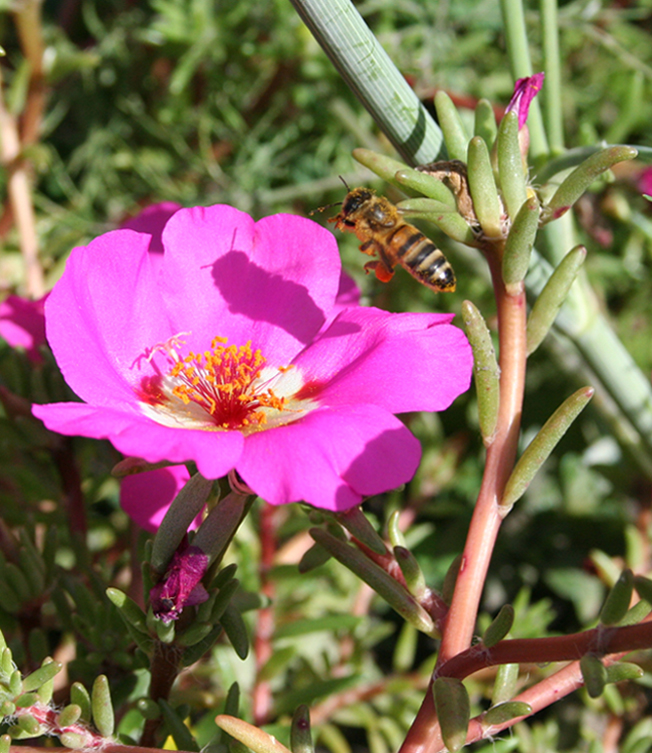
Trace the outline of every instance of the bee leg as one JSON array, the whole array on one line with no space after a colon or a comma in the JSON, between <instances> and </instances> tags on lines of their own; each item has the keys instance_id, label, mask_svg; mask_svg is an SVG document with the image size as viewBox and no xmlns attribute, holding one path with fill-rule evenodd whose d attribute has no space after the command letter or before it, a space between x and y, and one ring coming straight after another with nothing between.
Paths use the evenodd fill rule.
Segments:
<instances>
[{"instance_id":1,"label":"bee leg","mask_svg":"<svg viewBox=\"0 0 652 753\"><path fill-rule=\"evenodd\" d=\"M364 268L366 273L375 272L376 278L382 282L389 282L395 273L390 269L381 261L372 261L365 264Z\"/></svg>"},{"instance_id":2,"label":"bee leg","mask_svg":"<svg viewBox=\"0 0 652 753\"><path fill-rule=\"evenodd\" d=\"M374 239L369 239L363 243L359 246L359 250L368 255L373 256L376 254L376 245Z\"/></svg>"}]
</instances>

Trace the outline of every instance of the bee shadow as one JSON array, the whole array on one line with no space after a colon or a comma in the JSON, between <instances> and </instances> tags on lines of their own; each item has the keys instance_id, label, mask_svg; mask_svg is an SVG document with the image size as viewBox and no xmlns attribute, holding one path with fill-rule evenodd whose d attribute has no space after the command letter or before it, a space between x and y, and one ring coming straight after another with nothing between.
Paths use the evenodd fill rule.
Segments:
<instances>
[{"instance_id":1,"label":"bee shadow","mask_svg":"<svg viewBox=\"0 0 652 753\"><path fill-rule=\"evenodd\" d=\"M211 274L215 285L232 313L244 316L254 321L263 321L282 329L304 344L308 344L326 321L324 313L314 302L306 287L262 268L251 261L247 254L241 251L232 250L217 259L211 266Z\"/></svg>"}]
</instances>

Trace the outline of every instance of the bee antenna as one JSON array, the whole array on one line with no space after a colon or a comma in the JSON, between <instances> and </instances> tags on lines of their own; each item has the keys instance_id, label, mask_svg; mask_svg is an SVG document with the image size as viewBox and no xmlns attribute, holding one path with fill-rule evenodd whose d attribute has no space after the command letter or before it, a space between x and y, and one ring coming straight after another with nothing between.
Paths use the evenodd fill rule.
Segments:
<instances>
[{"instance_id":1,"label":"bee antenna","mask_svg":"<svg viewBox=\"0 0 652 753\"><path fill-rule=\"evenodd\" d=\"M327 209L335 207L341 207L341 202L334 203L319 207L315 209L310 210L309 216L313 216L317 213L320 213Z\"/></svg>"},{"instance_id":2,"label":"bee antenna","mask_svg":"<svg viewBox=\"0 0 652 753\"><path fill-rule=\"evenodd\" d=\"M344 185L347 191L347 193L350 193L351 189L350 188L342 176L340 174L339 178L342 182Z\"/></svg>"}]
</instances>

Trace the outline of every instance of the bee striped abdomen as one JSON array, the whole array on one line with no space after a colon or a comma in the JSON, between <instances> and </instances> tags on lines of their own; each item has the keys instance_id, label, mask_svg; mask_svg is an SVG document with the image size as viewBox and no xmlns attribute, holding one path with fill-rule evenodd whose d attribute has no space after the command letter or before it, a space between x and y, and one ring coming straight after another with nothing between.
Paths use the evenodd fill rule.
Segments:
<instances>
[{"instance_id":1,"label":"bee striped abdomen","mask_svg":"<svg viewBox=\"0 0 652 753\"><path fill-rule=\"evenodd\" d=\"M390 245L396 255L396 260L413 276L421 282L437 291L451 291L455 289L456 281L452 267L440 249L420 231L406 223L400 227L394 232L389 240Z\"/></svg>"}]
</instances>

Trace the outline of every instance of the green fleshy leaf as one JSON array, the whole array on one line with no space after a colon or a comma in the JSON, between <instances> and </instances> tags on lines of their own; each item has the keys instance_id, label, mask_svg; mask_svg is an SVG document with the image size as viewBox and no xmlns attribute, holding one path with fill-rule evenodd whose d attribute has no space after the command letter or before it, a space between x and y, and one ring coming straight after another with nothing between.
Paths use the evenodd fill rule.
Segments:
<instances>
[{"instance_id":1,"label":"green fleshy leaf","mask_svg":"<svg viewBox=\"0 0 652 753\"><path fill-rule=\"evenodd\" d=\"M181 659L181 665L184 667L189 666L199 660L216 642L222 632L222 625L215 625L212 629L203 639L191 646L185 649Z\"/></svg>"},{"instance_id":2,"label":"green fleshy leaf","mask_svg":"<svg viewBox=\"0 0 652 753\"><path fill-rule=\"evenodd\" d=\"M38 694L34 692L27 693L23 693L18 696L13 700L17 708L26 708L37 705L40 701Z\"/></svg>"},{"instance_id":3,"label":"green fleshy leaf","mask_svg":"<svg viewBox=\"0 0 652 753\"><path fill-rule=\"evenodd\" d=\"M65 706L57 716L57 725L61 728L68 727L77 723L81 717L82 711L81 707L76 704L70 704Z\"/></svg>"},{"instance_id":4,"label":"green fleshy leaf","mask_svg":"<svg viewBox=\"0 0 652 753\"><path fill-rule=\"evenodd\" d=\"M394 547L394 555L404 577L408 589L413 596L418 600L422 599L426 591L426 584L425 577L414 555L406 548L400 546Z\"/></svg>"},{"instance_id":5,"label":"green fleshy leaf","mask_svg":"<svg viewBox=\"0 0 652 753\"><path fill-rule=\"evenodd\" d=\"M481 434L486 445L490 444L494 436L498 419L499 405L499 369L491 336L484 320L481 314L474 304L469 301L464 301L462 305L462 315L464 328L472 348L474 359L473 369L478 405L478 414Z\"/></svg>"},{"instance_id":6,"label":"green fleshy leaf","mask_svg":"<svg viewBox=\"0 0 652 753\"><path fill-rule=\"evenodd\" d=\"M492 702L494 706L504 703L513 698L516 693L520 668L518 663L508 663L498 667L492 695Z\"/></svg>"},{"instance_id":7,"label":"green fleshy leaf","mask_svg":"<svg viewBox=\"0 0 652 753\"><path fill-rule=\"evenodd\" d=\"M41 724L30 714L24 714L19 716L17 721L19 729L24 733L26 737L35 737L41 735Z\"/></svg>"},{"instance_id":8,"label":"green fleshy leaf","mask_svg":"<svg viewBox=\"0 0 652 753\"><path fill-rule=\"evenodd\" d=\"M23 681L23 691L26 692L36 691L45 683L52 680L62 668L62 663L50 660L50 662L46 663L26 677Z\"/></svg>"},{"instance_id":9,"label":"green fleshy leaf","mask_svg":"<svg viewBox=\"0 0 652 753\"><path fill-rule=\"evenodd\" d=\"M387 555L387 549L385 543L373 527L363 512L360 506L356 506L343 513L336 514L335 517L352 535L373 552L380 555Z\"/></svg>"},{"instance_id":10,"label":"green fleshy leaf","mask_svg":"<svg viewBox=\"0 0 652 753\"><path fill-rule=\"evenodd\" d=\"M497 135L498 128L492 104L486 99L480 99L476 106L475 112L474 135L481 137L491 151Z\"/></svg>"},{"instance_id":11,"label":"green fleshy leaf","mask_svg":"<svg viewBox=\"0 0 652 753\"><path fill-rule=\"evenodd\" d=\"M470 717L470 702L468 693L462 682L458 678L438 677L433 684L434 700L443 740L450 753L455 753L465 745Z\"/></svg>"},{"instance_id":12,"label":"green fleshy leaf","mask_svg":"<svg viewBox=\"0 0 652 753\"><path fill-rule=\"evenodd\" d=\"M407 591L380 567L354 547L337 539L321 529L315 528L310 530L311 536L334 556L339 561L357 575L388 602L400 615L421 631L433 636L436 631L434 623L430 616Z\"/></svg>"},{"instance_id":13,"label":"green fleshy leaf","mask_svg":"<svg viewBox=\"0 0 652 753\"><path fill-rule=\"evenodd\" d=\"M634 575L630 569L625 569L608 594L604 604L600 613L600 622L605 625L614 625L620 622L628 612L634 585Z\"/></svg>"},{"instance_id":14,"label":"green fleshy leaf","mask_svg":"<svg viewBox=\"0 0 652 753\"><path fill-rule=\"evenodd\" d=\"M479 244L478 240L467 222L458 212L450 210L441 211L441 204L431 199L416 198L400 202L396 205L404 215L418 219L423 219L433 223L443 232L451 238L464 244L473 247Z\"/></svg>"},{"instance_id":15,"label":"green fleshy leaf","mask_svg":"<svg viewBox=\"0 0 652 753\"><path fill-rule=\"evenodd\" d=\"M585 387L578 390L571 396L555 411L525 450L515 467L507 483L500 505L509 509L523 494L542 465L575 419L588 403L594 392L593 388Z\"/></svg>"},{"instance_id":16,"label":"green fleshy leaf","mask_svg":"<svg viewBox=\"0 0 652 753\"><path fill-rule=\"evenodd\" d=\"M578 166L561 184L546 206L542 210L541 222L548 222L557 218L566 212L601 174L620 162L633 159L639 154L634 147L626 146L610 146L592 155Z\"/></svg>"},{"instance_id":17,"label":"green fleshy leaf","mask_svg":"<svg viewBox=\"0 0 652 753\"><path fill-rule=\"evenodd\" d=\"M601 695L607 682L607 671L602 662L596 655L588 653L584 655L580 660L580 667L586 689L591 698L596 698Z\"/></svg>"},{"instance_id":18,"label":"green fleshy leaf","mask_svg":"<svg viewBox=\"0 0 652 753\"><path fill-rule=\"evenodd\" d=\"M527 355L531 355L539 346L547 334L568 294L586 257L586 249L582 246L575 246L561 261L548 280L535 302L527 322Z\"/></svg>"},{"instance_id":19,"label":"green fleshy leaf","mask_svg":"<svg viewBox=\"0 0 652 753\"><path fill-rule=\"evenodd\" d=\"M404 535L400 528L401 510L394 510L388 519L387 526L388 537L392 547L401 546L406 547L406 540Z\"/></svg>"},{"instance_id":20,"label":"green fleshy leaf","mask_svg":"<svg viewBox=\"0 0 652 753\"><path fill-rule=\"evenodd\" d=\"M513 625L515 613L513 607L509 604L505 604L500 610L498 614L494 619L485 632L482 638L483 643L488 649L501 641L507 636Z\"/></svg>"},{"instance_id":21,"label":"green fleshy leaf","mask_svg":"<svg viewBox=\"0 0 652 753\"><path fill-rule=\"evenodd\" d=\"M181 717L163 698L158 700L159 705L168 730L173 739L178 750L183 751L199 751L199 747L193 736Z\"/></svg>"},{"instance_id":22,"label":"green fleshy leaf","mask_svg":"<svg viewBox=\"0 0 652 753\"><path fill-rule=\"evenodd\" d=\"M81 719L85 722L90 722L91 718L91 698L86 688L80 682L76 682L71 686L70 697L71 703L78 705L81 709Z\"/></svg>"},{"instance_id":23,"label":"green fleshy leaf","mask_svg":"<svg viewBox=\"0 0 652 753\"><path fill-rule=\"evenodd\" d=\"M135 705L145 719L153 721L160 718L162 714L161 709L158 703L149 698L140 698Z\"/></svg>"},{"instance_id":24,"label":"green fleshy leaf","mask_svg":"<svg viewBox=\"0 0 652 753\"><path fill-rule=\"evenodd\" d=\"M214 507L198 529L192 541L192 545L199 548L210 557L210 564L220 562L229 544L243 519L248 497L233 491L223 499Z\"/></svg>"},{"instance_id":25,"label":"green fleshy leaf","mask_svg":"<svg viewBox=\"0 0 652 753\"><path fill-rule=\"evenodd\" d=\"M502 209L487 146L482 137L476 136L470 140L468 147L468 174L469 188L477 218L484 232L489 239L502 237L501 219Z\"/></svg>"},{"instance_id":26,"label":"green fleshy leaf","mask_svg":"<svg viewBox=\"0 0 652 753\"><path fill-rule=\"evenodd\" d=\"M91 693L91 706L93 722L95 726L103 737L111 737L113 734L115 721L108 680L105 675L99 675L94 681Z\"/></svg>"},{"instance_id":27,"label":"green fleshy leaf","mask_svg":"<svg viewBox=\"0 0 652 753\"><path fill-rule=\"evenodd\" d=\"M534 195L524 202L515 218L506 241L502 264L502 276L507 287L518 285L524 280L528 270L531 253L538 228L540 209L538 199Z\"/></svg>"},{"instance_id":28,"label":"green fleshy leaf","mask_svg":"<svg viewBox=\"0 0 652 753\"><path fill-rule=\"evenodd\" d=\"M0 735L0 753L10 753L10 749L12 741L10 736L8 734Z\"/></svg>"},{"instance_id":29,"label":"green fleshy leaf","mask_svg":"<svg viewBox=\"0 0 652 753\"><path fill-rule=\"evenodd\" d=\"M228 604L220 620L220 622L236 653L242 660L246 659L249 651L249 639L245 623L240 613L232 604Z\"/></svg>"},{"instance_id":30,"label":"green fleshy leaf","mask_svg":"<svg viewBox=\"0 0 652 753\"><path fill-rule=\"evenodd\" d=\"M352 155L359 163L366 167L387 182L408 193L405 188L395 177L397 173L408 168L405 164L389 157L365 148L357 148L353 150Z\"/></svg>"},{"instance_id":31,"label":"green fleshy leaf","mask_svg":"<svg viewBox=\"0 0 652 753\"><path fill-rule=\"evenodd\" d=\"M527 198L526 183L526 176L519 144L518 112L514 111L505 114L499 126L497 140L497 156L500 188L509 216L514 220L522 205Z\"/></svg>"},{"instance_id":32,"label":"green fleshy leaf","mask_svg":"<svg viewBox=\"0 0 652 753\"><path fill-rule=\"evenodd\" d=\"M66 747L75 750L83 749L86 745L87 741L86 737L80 734L72 732L64 732L59 737L61 744Z\"/></svg>"},{"instance_id":33,"label":"green fleshy leaf","mask_svg":"<svg viewBox=\"0 0 652 753\"><path fill-rule=\"evenodd\" d=\"M106 590L107 598L116 606L122 619L144 635L150 635L146 623L146 616L143 610L127 594L116 588L111 587Z\"/></svg>"},{"instance_id":34,"label":"green fleshy leaf","mask_svg":"<svg viewBox=\"0 0 652 753\"><path fill-rule=\"evenodd\" d=\"M652 605L652 580L640 575L636 575L634 578L634 587L641 598Z\"/></svg>"},{"instance_id":35,"label":"green fleshy leaf","mask_svg":"<svg viewBox=\"0 0 652 753\"><path fill-rule=\"evenodd\" d=\"M213 487L213 481L205 479L199 474L195 474L184 486L171 504L158 529L154 538L150 563L153 569L159 573L163 573L175 552L186 534L191 523L204 506Z\"/></svg>"},{"instance_id":36,"label":"green fleshy leaf","mask_svg":"<svg viewBox=\"0 0 652 753\"><path fill-rule=\"evenodd\" d=\"M508 701L492 707L483 715L483 727L494 726L501 725L515 718L529 716L533 711L531 706L524 702L512 701Z\"/></svg>"},{"instance_id":37,"label":"green fleshy leaf","mask_svg":"<svg viewBox=\"0 0 652 753\"><path fill-rule=\"evenodd\" d=\"M195 622L190 627L177 637L177 642L183 646L192 646L198 643L207 637L214 627L211 623L201 622Z\"/></svg>"},{"instance_id":38,"label":"green fleshy leaf","mask_svg":"<svg viewBox=\"0 0 652 753\"><path fill-rule=\"evenodd\" d=\"M435 96L434 103L448 154L451 159L465 160L467 153L467 146L469 139L457 110L449 95L440 89Z\"/></svg>"},{"instance_id":39,"label":"green fleshy leaf","mask_svg":"<svg viewBox=\"0 0 652 753\"><path fill-rule=\"evenodd\" d=\"M606 683L618 683L624 681L628 681L640 679L645 673L641 666L631 662L615 662L606 667L607 675Z\"/></svg>"},{"instance_id":40,"label":"green fleshy leaf","mask_svg":"<svg viewBox=\"0 0 652 753\"><path fill-rule=\"evenodd\" d=\"M457 578L463 555L460 552L453 560L446 573L442 587L442 598L447 605L450 606L452 599Z\"/></svg>"},{"instance_id":41,"label":"green fleshy leaf","mask_svg":"<svg viewBox=\"0 0 652 753\"><path fill-rule=\"evenodd\" d=\"M262 730L241 720L229 715L222 714L217 716L215 720L216 724L225 732L232 737L248 747L254 753L291 753L286 747L273 737Z\"/></svg>"},{"instance_id":42,"label":"green fleshy leaf","mask_svg":"<svg viewBox=\"0 0 652 753\"><path fill-rule=\"evenodd\" d=\"M331 557L330 553L317 543L314 543L303 555L298 565L299 572L303 574L307 573L326 563Z\"/></svg>"},{"instance_id":43,"label":"green fleshy leaf","mask_svg":"<svg viewBox=\"0 0 652 753\"><path fill-rule=\"evenodd\" d=\"M407 188L432 200L435 200L441 204L442 211L456 211L456 202L455 197L452 192L440 179L428 174L427 170L423 169L416 170L412 168L405 167L396 172L395 179L403 189Z\"/></svg>"},{"instance_id":44,"label":"green fleshy leaf","mask_svg":"<svg viewBox=\"0 0 652 753\"><path fill-rule=\"evenodd\" d=\"M314 746L312 740L310 722L310 714L308 706L302 704L295 711L292 721L290 737L291 740L290 745L292 753L314 753Z\"/></svg>"}]
</instances>

